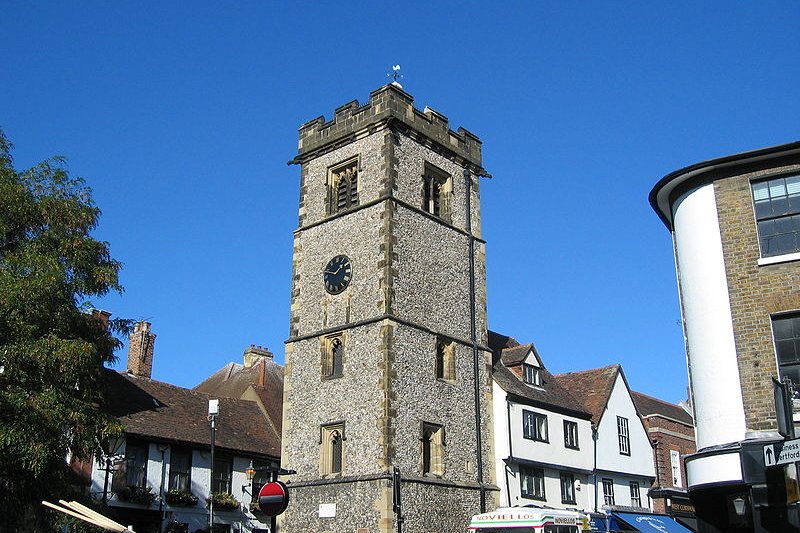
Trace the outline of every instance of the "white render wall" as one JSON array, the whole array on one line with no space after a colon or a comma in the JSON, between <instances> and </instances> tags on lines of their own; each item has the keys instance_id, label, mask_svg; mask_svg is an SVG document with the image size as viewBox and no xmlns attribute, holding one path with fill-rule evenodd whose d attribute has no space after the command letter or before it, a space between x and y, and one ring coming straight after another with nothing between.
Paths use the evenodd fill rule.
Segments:
<instances>
[{"instance_id":1,"label":"white render wall","mask_svg":"<svg viewBox=\"0 0 800 533\"><path fill-rule=\"evenodd\" d=\"M597 450L597 469L604 471L621 472L635 476L655 478L655 469L653 459L653 450L647 433L641 420L638 415L632 399L620 372L617 377L609 399L606 411L602 415L598 427ZM617 425L617 415L628 419L630 446L630 455L620 454Z\"/></svg>"},{"instance_id":2,"label":"white render wall","mask_svg":"<svg viewBox=\"0 0 800 533\"><path fill-rule=\"evenodd\" d=\"M685 193L674 203L673 216L675 250L680 289L696 428L696 441L698 450L715 445L739 441L745 438L746 427L734 339L727 281L713 184L707 184Z\"/></svg>"}]
</instances>

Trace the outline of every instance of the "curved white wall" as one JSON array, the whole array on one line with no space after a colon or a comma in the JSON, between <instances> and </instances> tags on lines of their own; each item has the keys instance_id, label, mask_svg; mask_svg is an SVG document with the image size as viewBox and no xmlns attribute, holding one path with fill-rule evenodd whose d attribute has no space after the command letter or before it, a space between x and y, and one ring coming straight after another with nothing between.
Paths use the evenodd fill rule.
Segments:
<instances>
[{"instance_id":1,"label":"curved white wall","mask_svg":"<svg viewBox=\"0 0 800 533\"><path fill-rule=\"evenodd\" d=\"M687 343L688 359L695 412L696 433L698 450L709 446L738 441L745 438L746 427L732 323L728 289L713 184L707 184L686 193L675 202L673 208L673 222L677 262Z\"/></svg>"}]
</instances>

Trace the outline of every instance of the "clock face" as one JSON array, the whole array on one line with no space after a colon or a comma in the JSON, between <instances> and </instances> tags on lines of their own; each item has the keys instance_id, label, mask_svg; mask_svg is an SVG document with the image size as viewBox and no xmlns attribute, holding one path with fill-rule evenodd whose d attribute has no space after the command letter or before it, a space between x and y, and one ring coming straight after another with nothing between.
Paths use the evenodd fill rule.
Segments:
<instances>
[{"instance_id":1,"label":"clock face","mask_svg":"<svg viewBox=\"0 0 800 533\"><path fill-rule=\"evenodd\" d=\"M349 284L352 277L352 267L349 258L344 255L337 255L330 260L326 266L324 272L323 277L326 290L331 294L338 294L345 290Z\"/></svg>"}]
</instances>

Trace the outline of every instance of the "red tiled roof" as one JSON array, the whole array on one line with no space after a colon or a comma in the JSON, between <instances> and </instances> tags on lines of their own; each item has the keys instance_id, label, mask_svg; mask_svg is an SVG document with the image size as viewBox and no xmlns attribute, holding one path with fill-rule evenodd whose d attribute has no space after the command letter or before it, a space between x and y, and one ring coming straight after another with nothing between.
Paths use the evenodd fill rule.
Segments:
<instances>
[{"instance_id":1,"label":"red tiled roof","mask_svg":"<svg viewBox=\"0 0 800 533\"><path fill-rule=\"evenodd\" d=\"M631 391L632 398L637 408L642 416L649 416L654 415L667 417L678 421L690 426L694 426L693 418L689 413L680 406L635 391Z\"/></svg>"},{"instance_id":2,"label":"red tiled roof","mask_svg":"<svg viewBox=\"0 0 800 533\"><path fill-rule=\"evenodd\" d=\"M598 424L606 406L617 376L620 371L619 364L605 367L556 375L555 377L559 384L569 391L574 397L579 399L583 405L591 414L593 423Z\"/></svg>"},{"instance_id":3,"label":"red tiled roof","mask_svg":"<svg viewBox=\"0 0 800 533\"><path fill-rule=\"evenodd\" d=\"M243 399L250 389L256 394L274 428L276 435L280 439L282 423L282 412L284 367L274 362L271 358L263 357L250 367L234 363L229 363L196 386L194 390L223 397Z\"/></svg>"},{"instance_id":4,"label":"red tiled roof","mask_svg":"<svg viewBox=\"0 0 800 533\"><path fill-rule=\"evenodd\" d=\"M106 398L104 409L122 423L127 434L200 447L210 446L210 427L207 418L208 400L216 396L141 377L106 369L104 380ZM216 446L223 449L276 458L280 456L280 439L256 403L252 401L224 398L220 398L220 413L217 418Z\"/></svg>"}]
</instances>

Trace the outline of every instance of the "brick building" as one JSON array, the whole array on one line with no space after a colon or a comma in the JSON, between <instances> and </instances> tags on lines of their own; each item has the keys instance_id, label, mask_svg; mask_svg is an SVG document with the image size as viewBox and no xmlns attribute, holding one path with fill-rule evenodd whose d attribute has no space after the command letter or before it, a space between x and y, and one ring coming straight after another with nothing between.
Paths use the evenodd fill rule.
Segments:
<instances>
[{"instance_id":1,"label":"brick building","mask_svg":"<svg viewBox=\"0 0 800 533\"><path fill-rule=\"evenodd\" d=\"M694 514L686 489L686 476L683 458L695 452L694 424L691 414L682 406L669 403L635 391L631 391L632 398L643 420L653 448L656 479L649 493L653 503L653 510L658 513L667 513L682 522L696 529Z\"/></svg>"},{"instance_id":2,"label":"brick building","mask_svg":"<svg viewBox=\"0 0 800 533\"><path fill-rule=\"evenodd\" d=\"M787 505L784 475L797 475L780 468L766 468L764 446L781 445L773 394L772 378L790 378L797 386L800 378L800 166L800 142L796 142L702 162L676 171L661 179L649 194L651 205L673 235L698 452L685 459L689 493L697 511L701 531L784 531L798 520L796 505Z\"/></svg>"}]
</instances>

